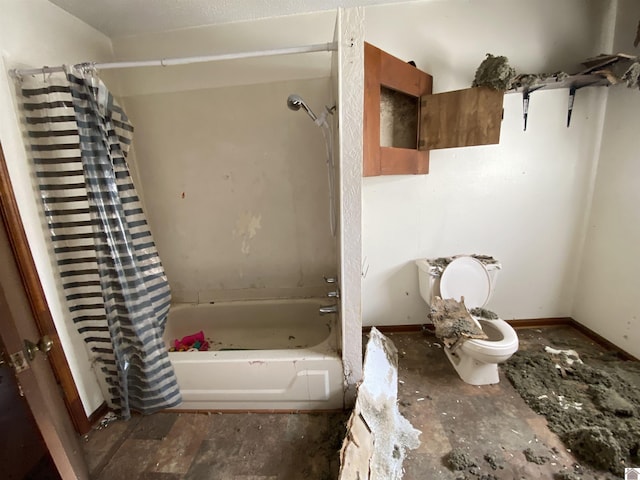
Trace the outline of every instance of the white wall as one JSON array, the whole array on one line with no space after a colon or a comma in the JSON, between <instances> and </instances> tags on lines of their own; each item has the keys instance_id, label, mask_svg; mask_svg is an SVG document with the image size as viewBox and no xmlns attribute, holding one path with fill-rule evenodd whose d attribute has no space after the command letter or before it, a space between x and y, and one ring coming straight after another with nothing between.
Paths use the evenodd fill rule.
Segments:
<instances>
[{"instance_id":1,"label":"white wall","mask_svg":"<svg viewBox=\"0 0 640 480\"><path fill-rule=\"evenodd\" d=\"M640 308L638 302L640 259L640 189L637 184L640 177L640 163L638 159L638 113L640 109L640 91L619 86L611 89L608 100L596 183L579 281L572 312L572 317L636 357L640 357ZM640 4L635 0L620 0L613 52L623 52L638 55L639 51L633 45L640 14Z\"/></svg>"},{"instance_id":2,"label":"white wall","mask_svg":"<svg viewBox=\"0 0 640 480\"><path fill-rule=\"evenodd\" d=\"M45 236L45 227L41 222L39 199L30 179L31 167L26 157L13 98L13 82L6 73L9 68L29 68L47 65L72 64L90 60L112 61L111 45L108 38L45 0L10 0L2 3L0 19L0 136L11 179L31 250L57 330L86 413L91 414L104 400L91 369L84 343L73 325L67 308L56 287L57 274L48 253L48 246Z\"/></svg>"},{"instance_id":3,"label":"white wall","mask_svg":"<svg viewBox=\"0 0 640 480\"><path fill-rule=\"evenodd\" d=\"M339 160L340 246L339 256L340 266L339 275L342 292L340 303L342 327L342 355L346 388L345 395L345 406L354 405L356 394L356 386L362 379L362 286L361 277L362 245L362 199L361 188L363 135L364 61L362 53L364 49L364 10L360 8L339 9L336 33L339 44L339 49L337 61L339 99L338 118L339 140L336 150Z\"/></svg>"},{"instance_id":4,"label":"white wall","mask_svg":"<svg viewBox=\"0 0 640 480\"><path fill-rule=\"evenodd\" d=\"M504 264L490 307L506 319L570 316L586 217L597 161L606 93L605 89L585 89L578 92L570 129L565 128L568 92L563 90L532 93L527 132L523 132L521 95L506 95L500 145L432 151L429 175L364 178L363 185L363 250L364 264L363 295L364 323L380 325L424 323L427 309L419 294L414 259L462 253L492 254ZM367 7L365 40L402 59L416 61L418 68L434 76L434 93L470 87L476 68L488 52L507 56L518 72L579 71L578 62L606 50L615 3L600 0L536 1L490 0L473 2L453 0Z\"/></svg>"}]
</instances>

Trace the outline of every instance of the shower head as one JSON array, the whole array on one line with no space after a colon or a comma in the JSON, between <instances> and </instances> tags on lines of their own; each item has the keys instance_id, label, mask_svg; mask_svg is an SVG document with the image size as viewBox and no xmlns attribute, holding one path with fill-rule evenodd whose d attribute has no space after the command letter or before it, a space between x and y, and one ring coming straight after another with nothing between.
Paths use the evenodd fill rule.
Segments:
<instances>
[{"instance_id":1,"label":"shower head","mask_svg":"<svg viewBox=\"0 0 640 480\"><path fill-rule=\"evenodd\" d=\"M294 111L298 111L302 107L315 123L317 117L310 108L300 96L296 94L291 94L287 100L287 104L288 108Z\"/></svg>"}]
</instances>

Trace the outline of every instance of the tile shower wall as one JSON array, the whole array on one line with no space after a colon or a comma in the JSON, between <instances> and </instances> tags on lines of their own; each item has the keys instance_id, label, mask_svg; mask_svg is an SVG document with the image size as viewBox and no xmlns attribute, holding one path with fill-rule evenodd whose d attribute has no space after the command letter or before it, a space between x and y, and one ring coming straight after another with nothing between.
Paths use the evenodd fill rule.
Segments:
<instances>
[{"instance_id":1,"label":"tile shower wall","mask_svg":"<svg viewBox=\"0 0 640 480\"><path fill-rule=\"evenodd\" d=\"M293 112L286 107L287 95L298 92L319 115L325 104L332 104L331 79L327 78L289 81L125 97L124 101L135 128L135 160L144 196L145 207L176 301L210 301L223 299L302 295L323 291L323 275L334 273L336 262L335 241L330 234L325 146L321 131L303 111Z\"/></svg>"}]
</instances>

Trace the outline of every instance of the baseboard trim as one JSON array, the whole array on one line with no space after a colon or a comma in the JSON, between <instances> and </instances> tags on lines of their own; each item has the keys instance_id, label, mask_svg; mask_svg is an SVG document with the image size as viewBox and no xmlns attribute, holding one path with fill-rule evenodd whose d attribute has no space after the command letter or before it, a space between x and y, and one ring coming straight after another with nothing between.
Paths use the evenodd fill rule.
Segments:
<instances>
[{"instance_id":1,"label":"baseboard trim","mask_svg":"<svg viewBox=\"0 0 640 480\"><path fill-rule=\"evenodd\" d=\"M519 319L506 320L508 324L512 326L515 329L538 328L542 327L563 326L572 326L576 322L570 317L552 317L548 318Z\"/></svg>"},{"instance_id":2,"label":"baseboard trim","mask_svg":"<svg viewBox=\"0 0 640 480\"><path fill-rule=\"evenodd\" d=\"M612 350L616 352L622 359L632 361L640 361L636 357L629 353L613 343L587 327L572 319L572 326L577 330L592 340L596 343L602 346Z\"/></svg>"},{"instance_id":3,"label":"baseboard trim","mask_svg":"<svg viewBox=\"0 0 640 480\"><path fill-rule=\"evenodd\" d=\"M515 329L525 329L561 326L569 326L575 329L599 345L616 352L623 360L639 361L637 358L582 324L570 317L551 317L547 318L519 319L507 320L505 321ZM432 324L412 324L410 325L400 325L374 326L382 333L408 333L426 330L433 332L434 328ZM371 326L366 326L362 329L364 333L369 333Z\"/></svg>"},{"instance_id":4,"label":"baseboard trim","mask_svg":"<svg viewBox=\"0 0 640 480\"><path fill-rule=\"evenodd\" d=\"M570 317L553 317L551 318L540 318L515 320L506 320L510 325L516 329L525 328L533 328L553 326L561 326L572 325L577 322ZM374 326L382 333L408 333L426 330L433 331L434 328L432 324L429 323L425 324L386 325ZM373 326L363 326L362 331L368 334Z\"/></svg>"},{"instance_id":5,"label":"baseboard trim","mask_svg":"<svg viewBox=\"0 0 640 480\"><path fill-rule=\"evenodd\" d=\"M88 417L88 424L92 427L96 425L109 411L109 409L105 401ZM85 434L87 433L89 432L85 432Z\"/></svg>"},{"instance_id":6,"label":"baseboard trim","mask_svg":"<svg viewBox=\"0 0 640 480\"><path fill-rule=\"evenodd\" d=\"M188 409L173 408L162 410L162 413L183 413L208 415L217 414L314 414L312 413L322 414L339 413L346 410L340 408L336 409L320 409L316 410L308 409L285 409L281 410L273 409L215 409L211 410L195 409Z\"/></svg>"},{"instance_id":7,"label":"baseboard trim","mask_svg":"<svg viewBox=\"0 0 640 480\"><path fill-rule=\"evenodd\" d=\"M404 333L417 332L421 331L426 328L428 329L432 324L407 324L405 325L396 325L376 326L374 327L382 333ZM362 329L363 333L367 333L368 334L373 326L363 326Z\"/></svg>"}]
</instances>

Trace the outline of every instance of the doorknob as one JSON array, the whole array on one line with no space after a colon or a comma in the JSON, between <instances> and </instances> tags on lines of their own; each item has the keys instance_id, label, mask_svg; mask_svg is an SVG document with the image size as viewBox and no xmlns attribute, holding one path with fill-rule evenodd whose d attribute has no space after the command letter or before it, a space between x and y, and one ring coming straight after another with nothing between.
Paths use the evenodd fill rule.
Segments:
<instances>
[{"instance_id":1,"label":"doorknob","mask_svg":"<svg viewBox=\"0 0 640 480\"><path fill-rule=\"evenodd\" d=\"M30 361L34 360L36 352L39 351L43 353L47 353L52 349L53 345L53 340L47 335L43 335L40 339L37 344L32 342L28 340L24 340L24 344L26 353Z\"/></svg>"}]
</instances>

